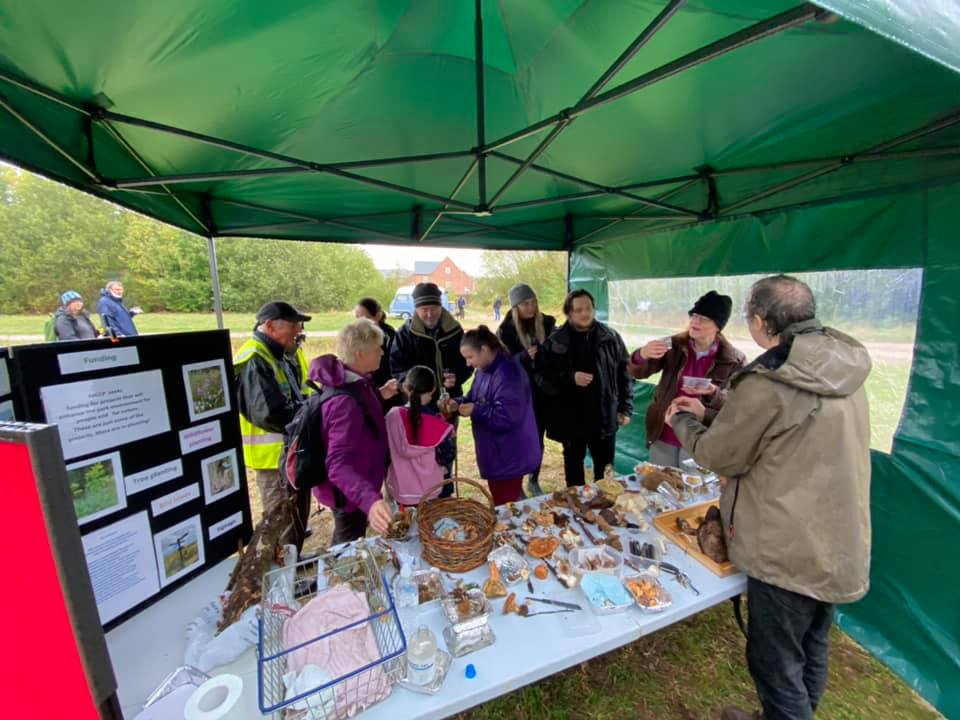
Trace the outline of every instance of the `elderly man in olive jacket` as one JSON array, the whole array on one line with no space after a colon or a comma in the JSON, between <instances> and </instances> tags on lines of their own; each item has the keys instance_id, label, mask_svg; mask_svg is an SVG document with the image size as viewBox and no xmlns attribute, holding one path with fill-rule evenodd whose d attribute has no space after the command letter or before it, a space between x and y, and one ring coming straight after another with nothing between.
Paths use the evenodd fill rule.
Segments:
<instances>
[{"instance_id":1,"label":"elderly man in olive jacket","mask_svg":"<svg viewBox=\"0 0 960 720\"><path fill-rule=\"evenodd\" d=\"M812 717L826 686L829 633L835 603L850 603L863 597L868 590L870 549L870 433L865 381L872 367L866 348L851 337L822 325L815 319L815 301L808 285L782 274L758 281L751 289L746 311L750 334L765 351L731 380L727 401L708 428L703 423L703 406L694 398L676 398L665 416L683 445L699 463L729 478L721 498L721 512L731 559L748 577L749 614L747 660L763 709L763 720L804 720ZM738 720L759 716L734 708L724 708L720 718Z\"/></svg>"}]
</instances>

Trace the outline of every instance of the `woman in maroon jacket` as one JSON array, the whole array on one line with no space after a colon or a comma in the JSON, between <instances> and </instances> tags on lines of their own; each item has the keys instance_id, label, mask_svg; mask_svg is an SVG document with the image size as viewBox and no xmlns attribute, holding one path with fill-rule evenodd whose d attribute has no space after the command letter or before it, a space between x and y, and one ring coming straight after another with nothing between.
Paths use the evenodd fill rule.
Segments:
<instances>
[{"instance_id":1,"label":"woman in maroon jacket","mask_svg":"<svg viewBox=\"0 0 960 720\"><path fill-rule=\"evenodd\" d=\"M733 300L712 290L698 299L689 312L688 330L668 338L650 341L632 354L628 370L634 378L643 379L662 370L662 374L646 416L646 428L650 462L660 465L678 467L681 460L691 457L682 447L671 427L664 422L665 412L676 396L698 397L705 406L708 414L715 414L722 406L725 394L722 388L731 375L745 365L745 356L725 339L721 332L729 320ZM711 382L698 389L685 384L684 378L708 378Z\"/></svg>"}]
</instances>

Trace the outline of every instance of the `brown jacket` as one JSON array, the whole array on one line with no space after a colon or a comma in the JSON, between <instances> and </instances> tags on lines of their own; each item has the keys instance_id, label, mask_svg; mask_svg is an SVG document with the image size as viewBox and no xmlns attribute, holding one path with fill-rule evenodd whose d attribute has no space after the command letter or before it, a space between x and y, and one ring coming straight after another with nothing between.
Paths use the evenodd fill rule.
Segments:
<instances>
[{"instance_id":1,"label":"brown jacket","mask_svg":"<svg viewBox=\"0 0 960 720\"><path fill-rule=\"evenodd\" d=\"M872 366L866 349L854 339L813 320L787 328L785 342L760 356L732 380L727 402L708 428L689 413L676 415L671 426L698 463L730 478L719 501L732 561L748 575L767 583L829 603L848 603L859 599L868 591L871 536L870 515L870 431L865 382Z\"/></svg>"},{"instance_id":2,"label":"brown jacket","mask_svg":"<svg viewBox=\"0 0 960 720\"><path fill-rule=\"evenodd\" d=\"M646 414L646 434L648 446L660 438L664 425L664 415L669 405L676 396L681 374L686 365L689 351L689 336L685 331L672 337L672 347L662 358L646 360L640 357L638 350L630 358L629 372L635 379L643 379L662 370L662 374ZM715 384L723 388L733 374L744 366L746 360L744 354L731 345L722 335L718 334L719 348L707 375ZM727 393L724 389L711 396L704 396L700 399L708 410L708 419L712 419L723 405Z\"/></svg>"}]
</instances>

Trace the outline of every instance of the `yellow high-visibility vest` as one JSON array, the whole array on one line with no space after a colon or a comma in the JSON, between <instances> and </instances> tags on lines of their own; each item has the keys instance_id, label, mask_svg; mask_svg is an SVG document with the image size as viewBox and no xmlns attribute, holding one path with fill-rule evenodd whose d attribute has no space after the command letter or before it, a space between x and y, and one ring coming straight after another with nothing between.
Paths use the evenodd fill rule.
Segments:
<instances>
[{"instance_id":1,"label":"yellow high-visibility vest","mask_svg":"<svg viewBox=\"0 0 960 720\"><path fill-rule=\"evenodd\" d=\"M241 412L239 416L243 447L244 462L248 468L277 470L283 446L283 435L256 426ZM291 380L287 376L283 364L279 362L262 341L253 336L240 348L233 359L235 373L239 375L244 365L255 355L261 358L271 367L278 384L285 396L292 398ZM301 391L305 396L313 391L306 383L308 368L302 349L297 348L296 358L301 371Z\"/></svg>"}]
</instances>

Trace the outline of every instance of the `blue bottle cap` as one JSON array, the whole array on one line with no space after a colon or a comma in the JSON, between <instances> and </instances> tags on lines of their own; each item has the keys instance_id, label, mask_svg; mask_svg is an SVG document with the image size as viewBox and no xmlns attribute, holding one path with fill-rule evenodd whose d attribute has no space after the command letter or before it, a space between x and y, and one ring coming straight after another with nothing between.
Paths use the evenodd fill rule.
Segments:
<instances>
[{"instance_id":1,"label":"blue bottle cap","mask_svg":"<svg viewBox=\"0 0 960 720\"><path fill-rule=\"evenodd\" d=\"M476 669L472 663L466 665L465 672L465 677L468 679L472 679L476 677Z\"/></svg>"}]
</instances>

